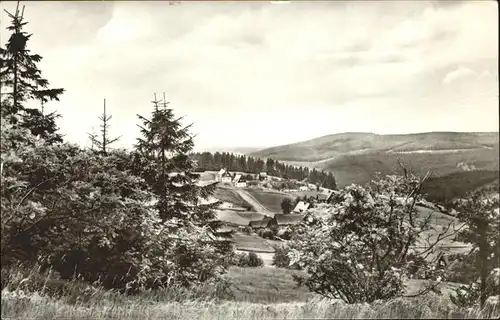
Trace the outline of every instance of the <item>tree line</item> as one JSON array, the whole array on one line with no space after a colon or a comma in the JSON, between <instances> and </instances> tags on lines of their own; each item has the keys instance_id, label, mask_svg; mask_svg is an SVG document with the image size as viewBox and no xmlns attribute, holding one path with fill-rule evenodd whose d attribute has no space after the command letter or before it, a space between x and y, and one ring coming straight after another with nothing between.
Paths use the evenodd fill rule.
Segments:
<instances>
[{"instance_id":1,"label":"tree line","mask_svg":"<svg viewBox=\"0 0 500 320\"><path fill-rule=\"evenodd\" d=\"M256 174L264 172L270 175L288 179L293 179L301 181L307 180L307 182L331 189L336 189L336 181L334 175L330 172L320 171L313 168L312 170L306 167L293 166L268 158L265 162L263 159L242 155L236 155L232 153L224 152L216 152L214 153L206 152L196 153L191 154L192 158L198 162L197 171L217 171L223 168L233 171L238 171Z\"/></svg>"}]
</instances>

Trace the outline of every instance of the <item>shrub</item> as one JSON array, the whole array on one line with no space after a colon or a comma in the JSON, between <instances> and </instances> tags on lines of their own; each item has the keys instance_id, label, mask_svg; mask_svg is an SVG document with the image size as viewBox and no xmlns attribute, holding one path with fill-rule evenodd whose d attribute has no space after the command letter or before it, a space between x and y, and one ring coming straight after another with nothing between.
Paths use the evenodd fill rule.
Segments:
<instances>
[{"instance_id":1,"label":"shrub","mask_svg":"<svg viewBox=\"0 0 500 320\"><path fill-rule=\"evenodd\" d=\"M2 118L1 155L3 166L1 197L1 254L2 266L14 265L20 262L28 264L42 263L45 268L53 267L66 280L78 275L85 281L93 282L99 279L106 288L121 288L158 287L174 282L186 285L195 285L218 276L224 272L224 253L209 236L207 229L188 223L181 224L173 220L163 223L154 205L156 199L143 179L131 173L130 166L133 161L131 154L126 151L113 151L103 155L68 144L48 145L41 139L34 138L28 130L16 128L5 123ZM202 209L193 207L189 212L202 213Z\"/></svg>"},{"instance_id":2,"label":"shrub","mask_svg":"<svg viewBox=\"0 0 500 320\"><path fill-rule=\"evenodd\" d=\"M481 296L483 295L487 297L496 297L500 298L500 268L496 268L491 271L486 280L486 284L484 288L484 292L482 292L481 287L481 283L480 279L479 279L467 285L462 285L455 290L454 294L450 295L451 301L458 306L467 307L479 306L481 304L485 304L487 299L483 302L481 302Z\"/></svg>"},{"instance_id":3,"label":"shrub","mask_svg":"<svg viewBox=\"0 0 500 320\"><path fill-rule=\"evenodd\" d=\"M279 268L284 268L289 269L300 270L300 267L297 265L290 265L290 258L288 254L291 250L285 245L281 246L274 246L275 252L273 259L273 265Z\"/></svg>"},{"instance_id":4,"label":"shrub","mask_svg":"<svg viewBox=\"0 0 500 320\"><path fill-rule=\"evenodd\" d=\"M234 255L235 259L235 265L239 267L260 267L264 265L263 261L256 253L252 252L247 252L249 253L237 253Z\"/></svg>"},{"instance_id":5,"label":"shrub","mask_svg":"<svg viewBox=\"0 0 500 320\"><path fill-rule=\"evenodd\" d=\"M245 226L241 228L241 230L244 234L249 235L253 233L253 229L249 226Z\"/></svg>"},{"instance_id":6,"label":"shrub","mask_svg":"<svg viewBox=\"0 0 500 320\"><path fill-rule=\"evenodd\" d=\"M433 264L420 258L432 249L436 242L431 242L429 248L416 252L412 258L408 249L415 244L423 232L434 232L442 237L446 230L435 230L430 223L430 218L418 219L415 204L423 197L418 192L423 181L414 176L410 175L405 177L391 176L374 181L374 187L353 185L347 187L336 195L332 205L320 216L309 216L307 222L298 227L291 242L289 255L291 265L297 265L304 269L307 275L295 277L298 282L305 285L311 290L326 297L343 300L348 303L366 302L370 303L378 299L386 300L404 295L405 282L415 271L415 264L419 265L418 272L426 274L427 279L431 280L425 290L429 290L442 279L443 271L435 268Z\"/></svg>"},{"instance_id":7,"label":"shrub","mask_svg":"<svg viewBox=\"0 0 500 320\"><path fill-rule=\"evenodd\" d=\"M275 238L275 232L272 230L268 228L263 229L259 230L260 232L260 236L265 239L274 240Z\"/></svg>"}]
</instances>

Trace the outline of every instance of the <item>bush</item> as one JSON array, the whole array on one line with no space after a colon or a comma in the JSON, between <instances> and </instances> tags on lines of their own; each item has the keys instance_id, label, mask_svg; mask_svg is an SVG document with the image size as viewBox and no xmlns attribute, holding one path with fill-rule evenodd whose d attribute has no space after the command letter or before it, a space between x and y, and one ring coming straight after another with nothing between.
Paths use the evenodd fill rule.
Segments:
<instances>
[{"instance_id":1,"label":"bush","mask_svg":"<svg viewBox=\"0 0 500 320\"><path fill-rule=\"evenodd\" d=\"M431 263L421 258L426 252L420 252L412 257L405 248L413 247L424 231L442 235L441 230L435 230L428 219L418 219L415 204L423 197L418 191L423 181L413 176L388 176L373 182L374 186L363 187L356 185L348 186L334 196L334 202L321 215L308 217L306 223L297 227L293 239L289 243L291 250L288 254L291 264L305 269L306 275L297 277L298 282L307 286L310 290L329 298L341 299L348 303L366 302L370 303L378 299L385 300L402 296L405 288L405 281L416 272L426 275L431 287L442 279L443 271L435 268Z\"/></svg>"},{"instance_id":2,"label":"bush","mask_svg":"<svg viewBox=\"0 0 500 320\"><path fill-rule=\"evenodd\" d=\"M235 265L239 267L260 267L264 265L263 261L257 254L253 252L248 252L250 253L235 253L234 258Z\"/></svg>"},{"instance_id":3,"label":"bush","mask_svg":"<svg viewBox=\"0 0 500 320\"><path fill-rule=\"evenodd\" d=\"M480 298L482 294L480 283L479 279L467 285L462 285L456 289L453 295L450 295L451 301L458 306L467 307L471 307L480 305ZM496 299L500 298L500 268L494 268L490 273L486 279L485 293L483 294L487 297L497 297Z\"/></svg>"},{"instance_id":4,"label":"bush","mask_svg":"<svg viewBox=\"0 0 500 320\"><path fill-rule=\"evenodd\" d=\"M274 246L275 252L273 259L273 265L279 268L283 268L296 270L300 270L300 267L296 265L290 265L290 259L288 255L290 251L290 250L287 246L283 245L284 246Z\"/></svg>"},{"instance_id":5,"label":"bush","mask_svg":"<svg viewBox=\"0 0 500 320\"><path fill-rule=\"evenodd\" d=\"M249 226L245 226L242 231L244 232L242 233L249 235L253 233L253 229Z\"/></svg>"},{"instance_id":6,"label":"bush","mask_svg":"<svg viewBox=\"0 0 500 320\"><path fill-rule=\"evenodd\" d=\"M47 268L54 268L65 280L78 276L89 282L100 280L106 288L125 288L156 287L175 282L184 285L195 285L221 275L225 270L223 250L219 250L205 228L190 224L183 225L172 221L164 224L153 204L156 199L143 179L133 174L129 168L134 159L128 151L113 151L104 155L69 144L48 145L41 139L37 139L27 130L16 128L2 121L1 132L1 157L4 170L1 179L1 255L2 267L15 265L22 262L29 266L40 262ZM204 212L196 209L189 209L192 213Z\"/></svg>"},{"instance_id":7,"label":"bush","mask_svg":"<svg viewBox=\"0 0 500 320\"><path fill-rule=\"evenodd\" d=\"M268 228L264 228L266 229L261 229L258 231L258 235L261 237L265 239L274 240L275 238L275 232L272 230Z\"/></svg>"}]
</instances>

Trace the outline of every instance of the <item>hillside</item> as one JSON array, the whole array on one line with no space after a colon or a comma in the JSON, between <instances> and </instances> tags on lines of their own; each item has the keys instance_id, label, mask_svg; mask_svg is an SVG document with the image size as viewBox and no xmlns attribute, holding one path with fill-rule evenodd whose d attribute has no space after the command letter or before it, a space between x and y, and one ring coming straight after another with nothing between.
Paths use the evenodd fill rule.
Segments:
<instances>
[{"instance_id":1,"label":"hillside","mask_svg":"<svg viewBox=\"0 0 500 320\"><path fill-rule=\"evenodd\" d=\"M458 172L464 172L472 170L498 171L499 165L499 132L491 133L433 132L428 133L397 135L379 135L371 133L347 133L331 135L289 145L279 146L258 151L248 154L257 157L268 157L278 160L285 161L290 164L313 167L334 173L338 186L342 187L352 183L366 183L373 179L377 171L386 174L395 173L399 168L397 164L397 158L416 173L421 174L429 170L435 170L434 176L439 177Z\"/></svg>"}]
</instances>

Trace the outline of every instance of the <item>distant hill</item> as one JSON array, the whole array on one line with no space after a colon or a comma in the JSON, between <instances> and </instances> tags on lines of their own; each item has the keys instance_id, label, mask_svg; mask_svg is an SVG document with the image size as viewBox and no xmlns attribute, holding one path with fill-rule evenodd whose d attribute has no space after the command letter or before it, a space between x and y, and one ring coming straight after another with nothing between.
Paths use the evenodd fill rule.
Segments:
<instances>
[{"instance_id":1,"label":"distant hill","mask_svg":"<svg viewBox=\"0 0 500 320\"><path fill-rule=\"evenodd\" d=\"M384 174L396 173L400 169L397 164L398 159L416 174L422 174L429 170L435 170L434 176L439 177L458 172L465 172L477 170L494 172L499 170L499 133L430 132L426 133L394 135L381 135L370 133L346 133L330 135L293 144L269 148L249 153L252 157L271 158L296 165L307 166L333 172L339 187L354 183L364 184L372 180L377 172ZM484 175L476 175L481 177L480 181L484 179ZM475 175L467 175L468 179ZM456 181L456 176L450 181Z\"/></svg>"},{"instance_id":2,"label":"distant hill","mask_svg":"<svg viewBox=\"0 0 500 320\"><path fill-rule=\"evenodd\" d=\"M202 148L196 149L196 152L209 152L213 153L217 152L221 153L224 152L243 155L251 153L262 149L262 147L210 147L208 148Z\"/></svg>"}]
</instances>

